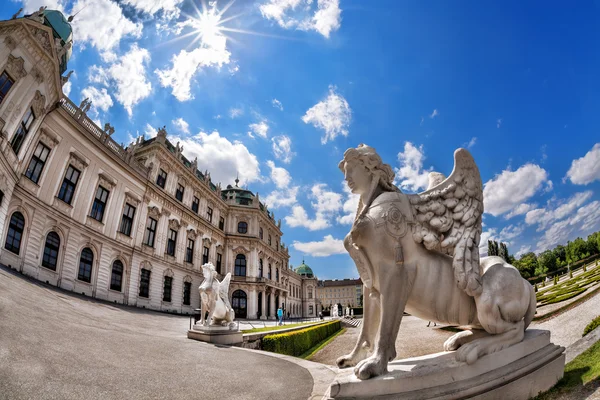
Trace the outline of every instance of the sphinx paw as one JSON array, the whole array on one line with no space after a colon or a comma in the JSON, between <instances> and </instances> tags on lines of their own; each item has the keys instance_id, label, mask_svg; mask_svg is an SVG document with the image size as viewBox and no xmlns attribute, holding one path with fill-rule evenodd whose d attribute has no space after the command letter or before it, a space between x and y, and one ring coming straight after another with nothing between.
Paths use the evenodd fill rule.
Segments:
<instances>
[{"instance_id":1,"label":"sphinx paw","mask_svg":"<svg viewBox=\"0 0 600 400\"><path fill-rule=\"evenodd\" d=\"M387 362L384 358L376 356L372 356L361 362L355 367L354 371L357 378L361 380L364 380L387 373Z\"/></svg>"}]
</instances>

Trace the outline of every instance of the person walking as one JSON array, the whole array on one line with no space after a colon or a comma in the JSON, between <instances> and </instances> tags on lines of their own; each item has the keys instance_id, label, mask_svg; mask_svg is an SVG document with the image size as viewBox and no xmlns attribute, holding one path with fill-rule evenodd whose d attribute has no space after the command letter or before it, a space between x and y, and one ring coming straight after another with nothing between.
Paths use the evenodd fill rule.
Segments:
<instances>
[{"instance_id":1,"label":"person walking","mask_svg":"<svg viewBox=\"0 0 600 400\"><path fill-rule=\"evenodd\" d=\"M283 311L281 307L279 307L277 311L277 315L279 320L279 325L283 325Z\"/></svg>"}]
</instances>

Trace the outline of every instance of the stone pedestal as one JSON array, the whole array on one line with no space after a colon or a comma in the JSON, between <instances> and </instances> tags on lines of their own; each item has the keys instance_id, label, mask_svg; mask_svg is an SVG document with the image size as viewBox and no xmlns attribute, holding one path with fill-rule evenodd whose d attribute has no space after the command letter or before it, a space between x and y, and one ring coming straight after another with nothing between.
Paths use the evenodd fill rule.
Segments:
<instances>
[{"instance_id":1,"label":"stone pedestal","mask_svg":"<svg viewBox=\"0 0 600 400\"><path fill-rule=\"evenodd\" d=\"M552 387L563 376L565 359L564 348L550 343L550 332L542 330L526 330L524 341L501 351L482 357L471 365L456 361L454 352L445 352L390 362L388 366L389 373L373 379L361 381L355 377L352 368L340 370L324 398L328 399L401 399L405 400L428 399L444 400L455 399L473 399L484 400L497 399L526 400Z\"/></svg>"},{"instance_id":2,"label":"stone pedestal","mask_svg":"<svg viewBox=\"0 0 600 400\"><path fill-rule=\"evenodd\" d=\"M231 345L243 343L243 333L237 329L230 329L229 327L215 326L207 326L195 324L191 330L188 330L188 338L205 342L216 344Z\"/></svg>"}]
</instances>

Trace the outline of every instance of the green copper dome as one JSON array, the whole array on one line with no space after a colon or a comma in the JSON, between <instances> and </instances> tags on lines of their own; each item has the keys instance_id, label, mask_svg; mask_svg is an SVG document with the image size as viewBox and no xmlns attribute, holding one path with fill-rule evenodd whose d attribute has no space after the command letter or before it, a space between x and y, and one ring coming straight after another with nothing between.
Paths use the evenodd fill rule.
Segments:
<instances>
[{"instance_id":1,"label":"green copper dome","mask_svg":"<svg viewBox=\"0 0 600 400\"><path fill-rule=\"evenodd\" d=\"M70 23L60 11L54 10L43 10L44 24L52 29L54 38L59 39L62 46L64 46L68 43L72 44L73 36L72 28ZM66 70L66 65L72 53L72 48L69 48L60 60L61 74Z\"/></svg>"},{"instance_id":2,"label":"green copper dome","mask_svg":"<svg viewBox=\"0 0 600 400\"><path fill-rule=\"evenodd\" d=\"M304 277L311 278L315 277L314 276L312 269L307 265L305 264L303 260L301 265L296 268L295 272Z\"/></svg>"}]
</instances>

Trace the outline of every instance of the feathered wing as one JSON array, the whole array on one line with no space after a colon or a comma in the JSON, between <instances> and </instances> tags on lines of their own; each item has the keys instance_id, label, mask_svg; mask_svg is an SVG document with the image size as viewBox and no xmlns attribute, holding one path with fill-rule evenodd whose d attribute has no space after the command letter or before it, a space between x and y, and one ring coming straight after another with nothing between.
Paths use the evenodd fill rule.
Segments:
<instances>
[{"instance_id":1,"label":"feathered wing","mask_svg":"<svg viewBox=\"0 0 600 400\"><path fill-rule=\"evenodd\" d=\"M424 244L427 249L440 251L453 256L453 267L458 286L471 296L482 293L479 251L479 244L482 227L483 199L482 183L479 171L471 154L466 149L459 149L454 152L455 164L451 175L440 183L419 194L409 195L416 219L416 225L413 234L415 241Z\"/></svg>"},{"instance_id":2,"label":"feathered wing","mask_svg":"<svg viewBox=\"0 0 600 400\"><path fill-rule=\"evenodd\" d=\"M220 282L219 287L219 295L225 304L227 308L227 309L231 309L231 307L228 296L229 289L231 277L231 273L227 273L227 274L224 279Z\"/></svg>"}]
</instances>

